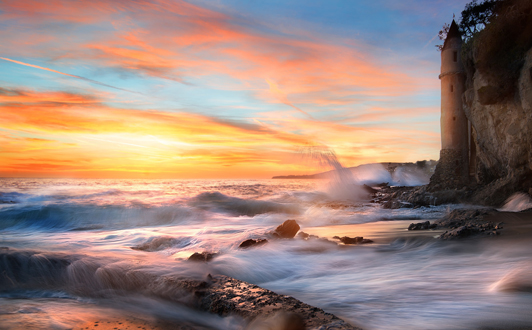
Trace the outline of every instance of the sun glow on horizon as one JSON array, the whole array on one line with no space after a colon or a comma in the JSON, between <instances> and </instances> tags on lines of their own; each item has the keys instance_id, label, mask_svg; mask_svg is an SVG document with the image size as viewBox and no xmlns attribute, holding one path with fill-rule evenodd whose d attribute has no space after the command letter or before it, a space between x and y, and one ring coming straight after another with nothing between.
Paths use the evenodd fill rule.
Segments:
<instances>
[{"instance_id":1,"label":"sun glow on horizon","mask_svg":"<svg viewBox=\"0 0 532 330\"><path fill-rule=\"evenodd\" d=\"M2 2L0 21L5 32L0 37L3 48L0 54L0 177L159 178L269 178L276 175L310 174L325 170L303 160L296 150L307 144L325 145L334 150L345 167L374 162L414 161L437 158L439 147L439 110L438 53L422 50L433 35L422 35L411 51L397 48L393 54L371 33L347 37L345 31L363 31L356 21L329 22L326 30L315 19L322 13L319 8L296 21L287 16L286 25L275 24L277 15L291 15L271 6L258 17L251 3L241 7L242 15L236 12L230 0L213 7L200 1L144 1L119 3L97 0L88 5L82 1L7 0ZM402 9L391 6L379 9L402 20ZM362 7L373 16L372 7ZM419 12L419 19L427 13Z\"/></svg>"}]
</instances>

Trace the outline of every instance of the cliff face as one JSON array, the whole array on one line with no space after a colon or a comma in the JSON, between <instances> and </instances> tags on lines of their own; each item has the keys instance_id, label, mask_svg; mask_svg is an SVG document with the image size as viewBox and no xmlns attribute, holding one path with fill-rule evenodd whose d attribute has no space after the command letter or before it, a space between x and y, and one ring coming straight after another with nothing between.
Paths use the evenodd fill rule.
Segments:
<instances>
[{"instance_id":1,"label":"cliff face","mask_svg":"<svg viewBox=\"0 0 532 330\"><path fill-rule=\"evenodd\" d=\"M521 67L513 95L499 95L500 86L494 85L489 73L483 73L472 65L477 62L474 54L479 52L474 49L469 52L466 61L467 80L466 89L463 95L463 104L465 113L472 125L473 130L472 134L476 145L476 179L480 186L473 198L473 202L482 204L499 205L514 192L522 191L532 193L532 48L526 53L523 66Z\"/></svg>"}]
</instances>

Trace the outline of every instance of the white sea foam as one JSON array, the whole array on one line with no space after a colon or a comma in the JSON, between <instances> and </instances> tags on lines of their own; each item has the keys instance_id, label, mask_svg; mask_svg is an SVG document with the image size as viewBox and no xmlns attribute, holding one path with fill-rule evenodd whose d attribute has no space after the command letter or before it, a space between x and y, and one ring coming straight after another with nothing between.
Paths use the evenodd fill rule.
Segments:
<instances>
[{"instance_id":1,"label":"white sea foam","mask_svg":"<svg viewBox=\"0 0 532 330\"><path fill-rule=\"evenodd\" d=\"M505 204L500 210L500 211L511 212L519 212L528 209L532 208L532 199L528 194L524 193L515 193L510 197L506 200Z\"/></svg>"},{"instance_id":2,"label":"white sea foam","mask_svg":"<svg viewBox=\"0 0 532 330\"><path fill-rule=\"evenodd\" d=\"M130 313L173 319L197 320L204 317L209 328L242 329L244 324L182 309L170 301L175 289L157 278L168 276L203 278L207 274L221 273L252 282L281 294L287 294L370 329L463 329L480 328L477 317L532 325L529 315L532 302L523 290L529 283L527 270L520 266L530 264L529 247L508 250L499 240L448 243L433 238L434 232L408 232L408 223L439 218L446 212L446 206L389 210L356 199L334 198L332 194L319 190L319 181L273 180L153 180L137 181L75 180L61 181L60 189L52 189L53 180L19 180L20 191L9 185L9 193L25 194L18 203L4 204L0 210L0 248L0 264L0 273L14 281L0 281L1 298L16 294L37 305L40 298L63 296L79 302L90 297L92 306L114 306ZM366 238L384 237L383 232L393 229L398 238L366 245L350 246L314 239L269 239L268 243L255 248L239 249L239 243L248 238L262 238L286 219L295 219L305 231L321 236L346 235L347 228ZM193 252L218 252L213 261L196 263L186 260ZM376 226L372 234L359 233L361 226ZM506 277L511 270L522 269L517 275ZM498 290L488 290L495 283L499 283ZM139 251L130 248L147 246ZM133 204L137 199L142 205Z\"/></svg>"}]
</instances>

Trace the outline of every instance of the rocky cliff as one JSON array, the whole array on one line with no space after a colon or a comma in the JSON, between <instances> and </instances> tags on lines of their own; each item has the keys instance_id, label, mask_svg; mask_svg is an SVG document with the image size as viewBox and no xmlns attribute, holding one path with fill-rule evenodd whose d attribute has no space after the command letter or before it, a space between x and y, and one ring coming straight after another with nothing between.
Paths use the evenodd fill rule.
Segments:
<instances>
[{"instance_id":1,"label":"rocky cliff","mask_svg":"<svg viewBox=\"0 0 532 330\"><path fill-rule=\"evenodd\" d=\"M471 178L467 187L462 183L452 184L453 177L434 175L427 189L431 195L455 196L454 201L499 206L514 193L521 192L532 194L532 0L497 0L493 13L482 31L467 36L463 44L461 58L466 74L465 91L462 95L462 104L465 115L471 124L470 167ZM441 160L436 169L436 174L445 170L446 163ZM425 194L424 190L412 195L417 198Z\"/></svg>"},{"instance_id":2,"label":"rocky cliff","mask_svg":"<svg viewBox=\"0 0 532 330\"><path fill-rule=\"evenodd\" d=\"M470 202L499 206L514 192L524 192L532 194L532 2L528 0L500 0L495 15L481 32L471 38L463 49L462 56L466 72L466 89L462 97L463 109L472 127L472 136L477 155L472 154L471 161L475 167L475 177L471 180L476 186Z\"/></svg>"}]
</instances>

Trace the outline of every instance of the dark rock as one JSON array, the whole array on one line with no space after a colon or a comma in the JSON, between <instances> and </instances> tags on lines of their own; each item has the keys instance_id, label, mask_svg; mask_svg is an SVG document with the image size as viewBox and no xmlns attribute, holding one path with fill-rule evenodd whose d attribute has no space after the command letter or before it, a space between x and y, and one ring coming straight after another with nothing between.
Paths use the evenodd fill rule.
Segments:
<instances>
[{"instance_id":1,"label":"dark rock","mask_svg":"<svg viewBox=\"0 0 532 330\"><path fill-rule=\"evenodd\" d=\"M274 236L282 238L293 238L296 234L299 231L300 227L295 220L286 220L283 224L279 225L272 234Z\"/></svg>"},{"instance_id":2,"label":"dark rock","mask_svg":"<svg viewBox=\"0 0 532 330\"><path fill-rule=\"evenodd\" d=\"M411 223L408 228L408 230L427 230L435 227L431 227L431 225L429 221L424 221L426 222L415 223Z\"/></svg>"},{"instance_id":3,"label":"dark rock","mask_svg":"<svg viewBox=\"0 0 532 330\"><path fill-rule=\"evenodd\" d=\"M246 248L254 246L259 246L264 244L268 242L268 240L266 239L250 239L243 241L239 246L239 248Z\"/></svg>"},{"instance_id":4,"label":"dark rock","mask_svg":"<svg viewBox=\"0 0 532 330\"><path fill-rule=\"evenodd\" d=\"M441 219L436 222L438 226L451 228L455 228L466 225L477 225L481 224L488 223L485 218L491 215L498 213L498 211L494 209L455 209Z\"/></svg>"},{"instance_id":5,"label":"dark rock","mask_svg":"<svg viewBox=\"0 0 532 330\"><path fill-rule=\"evenodd\" d=\"M298 233L297 236L303 239L308 239L311 235L301 231L301 232Z\"/></svg>"},{"instance_id":6,"label":"dark rock","mask_svg":"<svg viewBox=\"0 0 532 330\"><path fill-rule=\"evenodd\" d=\"M441 239L452 239L468 237L475 233L477 230L468 226L461 226L461 227L454 229L450 231L447 231L441 235L440 236Z\"/></svg>"},{"instance_id":7,"label":"dark rock","mask_svg":"<svg viewBox=\"0 0 532 330\"><path fill-rule=\"evenodd\" d=\"M206 262L211 261L216 255L217 257L217 253L202 252L202 253L195 252L195 253L191 255L188 259L190 261L202 262Z\"/></svg>"},{"instance_id":8,"label":"dark rock","mask_svg":"<svg viewBox=\"0 0 532 330\"><path fill-rule=\"evenodd\" d=\"M384 203L383 204L383 208L386 209L397 209L401 208L402 204L398 201L394 200L390 200Z\"/></svg>"},{"instance_id":9,"label":"dark rock","mask_svg":"<svg viewBox=\"0 0 532 330\"><path fill-rule=\"evenodd\" d=\"M353 238L345 236L344 237L334 236L333 239L336 239L343 243L347 245L360 244L364 244L373 243L373 241L369 239L365 239L362 237L355 237Z\"/></svg>"},{"instance_id":10,"label":"dark rock","mask_svg":"<svg viewBox=\"0 0 532 330\"><path fill-rule=\"evenodd\" d=\"M252 284L222 275L208 276L208 287L201 289L202 295L193 294L196 299L193 303L196 308L223 316L232 315L237 315L250 322L247 330L272 329L269 321L275 318L280 321L276 325L288 324L293 327L281 327L280 329L289 330L297 330L303 319L307 329L354 330L358 329L335 316L320 309L306 304L290 296L280 295ZM197 292L197 288L193 287L192 291ZM260 326L268 325L264 328ZM168 281L172 279L164 279Z\"/></svg>"},{"instance_id":11,"label":"dark rock","mask_svg":"<svg viewBox=\"0 0 532 330\"><path fill-rule=\"evenodd\" d=\"M462 238L477 235L499 235L498 229L502 229L502 223L498 223L495 227L492 222L488 221L488 217L497 213L499 211L492 209L457 209L452 211L440 220L436 221L438 228L447 228L451 229L439 236L442 239L449 239Z\"/></svg>"},{"instance_id":12,"label":"dark rock","mask_svg":"<svg viewBox=\"0 0 532 330\"><path fill-rule=\"evenodd\" d=\"M379 191L365 184L363 184L362 187L365 191L371 194L377 193Z\"/></svg>"}]
</instances>

